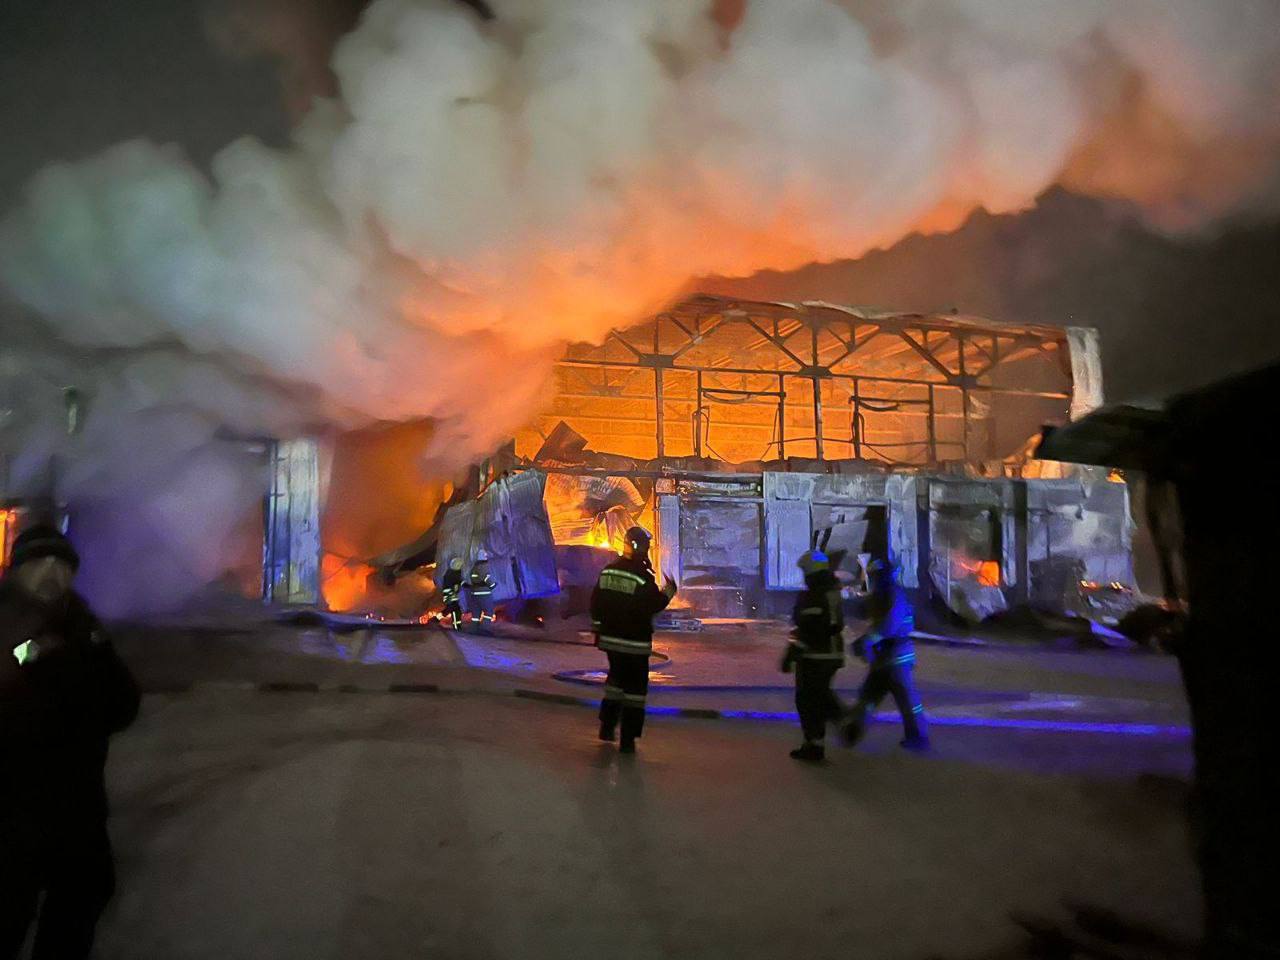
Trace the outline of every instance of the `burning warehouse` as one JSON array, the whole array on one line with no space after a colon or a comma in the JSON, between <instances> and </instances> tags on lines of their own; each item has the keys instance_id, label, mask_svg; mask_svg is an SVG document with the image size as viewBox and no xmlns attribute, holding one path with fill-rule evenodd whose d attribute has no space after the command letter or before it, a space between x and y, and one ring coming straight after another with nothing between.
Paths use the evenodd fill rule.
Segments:
<instances>
[{"instance_id":1,"label":"burning warehouse","mask_svg":"<svg viewBox=\"0 0 1280 960\"><path fill-rule=\"evenodd\" d=\"M825 957L1125 956L1276 960L1280 934L1269 900L1276 739L1265 719L1274 476L1248 462L1280 384L1275 370L1203 387L1280 353L1280 4L1273 0L1028 3L1015 0L192 0L186 3L0 3L0 467L0 956L153 957L644 956Z\"/></svg>"},{"instance_id":2,"label":"burning warehouse","mask_svg":"<svg viewBox=\"0 0 1280 960\"><path fill-rule=\"evenodd\" d=\"M1079 417L1102 402L1097 336L1089 329L1004 324L960 314L897 314L816 303L784 304L693 295L638 326L613 332L599 345L573 344L557 363L554 398L512 440L442 499L427 532L410 543L342 570L319 554L322 537L318 490L323 452L305 441L281 446L269 514L266 591L283 599L315 600L325 580L356 575L381 586L460 557L467 566L482 551L491 558L500 603L561 596L561 609L575 608L627 528L636 522L655 531L660 566L681 581L680 603L690 617L776 616L800 584L795 559L819 540L847 553L851 573L868 538L886 538L902 564L907 587L932 594L958 616L973 622L1025 603L1056 613L1081 613L1081 585L1107 584L1124 593L1134 586L1127 487L1103 471L1033 460L1029 452L1042 425ZM373 597L324 590L332 607L373 605Z\"/></svg>"}]
</instances>

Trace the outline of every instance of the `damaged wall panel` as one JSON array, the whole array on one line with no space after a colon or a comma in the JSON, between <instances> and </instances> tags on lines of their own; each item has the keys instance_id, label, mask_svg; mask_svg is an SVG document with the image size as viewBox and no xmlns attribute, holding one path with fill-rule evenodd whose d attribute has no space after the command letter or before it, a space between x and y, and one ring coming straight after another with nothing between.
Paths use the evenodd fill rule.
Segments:
<instances>
[{"instance_id":1,"label":"damaged wall panel","mask_svg":"<svg viewBox=\"0 0 1280 960\"><path fill-rule=\"evenodd\" d=\"M930 543L929 576L936 593L951 610L969 622L977 622L1004 611L1008 605L1003 589L1004 523L1007 483L976 480L935 480L930 481L928 501L928 528Z\"/></svg>"},{"instance_id":2,"label":"damaged wall panel","mask_svg":"<svg viewBox=\"0 0 1280 960\"><path fill-rule=\"evenodd\" d=\"M919 586L918 568L919 564L918 495L918 477L896 473L888 478L885 491L887 504L890 547L891 555L899 562L902 585L911 590Z\"/></svg>"},{"instance_id":3,"label":"damaged wall panel","mask_svg":"<svg viewBox=\"0 0 1280 960\"><path fill-rule=\"evenodd\" d=\"M478 499L455 505L447 511L442 521L437 569L446 569L451 559L461 557L466 571L472 566L479 551L483 548L489 555L491 572L498 585L493 597L499 602L521 597L529 598L553 595L559 591L554 544L543 498L546 475L539 470L528 470L503 476L490 485Z\"/></svg>"},{"instance_id":4,"label":"damaged wall panel","mask_svg":"<svg viewBox=\"0 0 1280 960\"><path fill-rule=\"evenodd\" d=\"M266 504L266 519L264 541L263 600L294 604L317 604L320 599L321 528L320 521L321 485L320 450L318 442L310 437L272 442L269 451L271 484Z\"/></svg>"},{"instance_id":5,"label":"damaged wall panel","mask_svg":"<svg viewBox=\"0 0 1280 960\"><path fill-rule=\"evenodd\" d=\"M753 615L755 608L750 597L762 588L762 506L757 498L740 500L730 497L683 495L680 506L680 546L683 595L688 604L706 615L743 617Z\"/></svg>"},{"instance_id":6,"label":"damaged wall panel","mask_svg":"<svg viewBox=\"0 0 1280 960\"><path fill-rule=\"evenodd\" d=\"M784 499L766 499L764 503L765 538L765 587L774 590L798 590L804 587L803 576L797 565L799 558L810 546L812 524L810 503L804 500Z\"/></svg>"},{"instance_id":7,"label":"damaged wall panel","mask_svg":"<svg viewBox=\"0 0 1280 960\"><path fill-rule=\"evenodd\" d=\"M1047 609L1059 609L1076 590L1081 580L1130 585L1134 583L1132 556L1132 522L1129 511L1129 492L1126 484L1096 480L1050 480L1028 481L1028 558L1032 602Z\"/></svg>"},{"instance_id":8,"label":"damaged wall panel","mask_svg":"<svg viewBox=\"0 0 1280 960\"><path fill-rule=\"evenodd\" d=\"M656 522L657 551L659 571L674 578L679 583L683 583L683 570L681 562L680 535L680 497L673 493L659 493L657 497Z\"/></svg>"}]
</instances>

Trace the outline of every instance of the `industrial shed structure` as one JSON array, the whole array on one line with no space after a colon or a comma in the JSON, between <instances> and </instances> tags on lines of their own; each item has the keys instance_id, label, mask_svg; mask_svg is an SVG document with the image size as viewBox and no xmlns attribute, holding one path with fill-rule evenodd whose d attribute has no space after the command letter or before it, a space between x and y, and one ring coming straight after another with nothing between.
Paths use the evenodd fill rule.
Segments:
<instances>
[{"instance_id":1,"label":"industrial shed structure","mask_svg":"<svg viewBox=\"0 0 1280 960\"><path fill-rule=\"evenodd\" d=\"M1105 470L1036 461L1029 454L1043 424L1062 424L1101 405L1099 341L1091 329L1006 324L958 314L898 314L818 303L770 303L697 295L598 344L571 344L557 364L555 397L443 507L433 527L411 543L369 561L383 584L412 569L488 553L502 601L567 594L580 597L632 523L656 532L658 565L681 581L679 604L695 616L751 617L777 615L800 583L794 560L820 536L855 559L869 544L886 543L900 561L906 586L937 598L970 621L1025 603L1069 613L1081 582L1133 586L1127 487ZM285 518L305 552L315 554L319 515L313 506L296 517L290 477L312 476L291 445L273 488L274 517ZM287 539L278 524L269 526L268 569L279 594L301 599L316 590L280 575L315 569L280 551Z\"/></svg>"},{"instance_id":2,"label":"industrial shed structure","mask_svg":"<svg viewBox=\"0 0 1280 960\"><path fill-rule=\"evenodd\" d=\"M1003 324L958 314L897 314L818 303L765 303L697 295L597 345L573 344L558 363L556 399L515 439L513 458L499 468L545 475L543 500L566 588L592 566L566 559L566 549L597 548L604 562L628 525L638 522L656 531L658 565L682 582L680 602L697 615L745 617L777 614L801 581L794 560L821 535L853 557L872 539L886 540L901 563L907 587L931 591L962 616L974 620L1024 602L1067 612L1079 581L1133 584L1127 489L1104 472L1031 461L1028 454L1043 424L1065 422L1102 402L1098 340L1092 329ZM479 529L473 544L441 542L444 554L465 555L490 544Z\"/></svg>"}]
</instances>

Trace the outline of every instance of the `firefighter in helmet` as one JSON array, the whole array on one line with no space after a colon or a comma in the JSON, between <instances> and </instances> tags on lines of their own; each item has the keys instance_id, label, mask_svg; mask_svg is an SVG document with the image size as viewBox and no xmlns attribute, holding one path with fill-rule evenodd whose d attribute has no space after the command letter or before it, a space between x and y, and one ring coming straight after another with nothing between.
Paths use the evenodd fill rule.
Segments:
<instances>
[{"instance_id":1,"label":"firefighter in helmet","mask_svg":"<svg viewBox=\"0 0 1280 960\"><path fill-rule=\"evenodd\" d=\"M440 584L444 608L444 620L455 630L459 628L462 619L461 598L461 591L463 580L463 562L461 557L454 557L449 560L448 568L444 574Z\"/></svg>"},{"instance_id":2,"label":"firefighter in helmet","mask_svg":"<svg viewBox=\"0 0 1280 960\"><path fill-rule=\"evenodd\" d=\"M482 628L495 620L493 595L498 585L490 572L488 553L481 549L477 554L475 562L468 575L466 585L469 601L468 605L473 617L478 620Z\"/></svg>"},{"instance_id":3,"label":"firefighter in helmet","mask_svg":"<svg viewBox=\"0 0 1280 960\"><path fill-rule=\"evenodd\" d=\"M613 741L621 719L620 753L632 753L643 728L648 681L649 658L652 652L653 615L665 609L676 593L677 585L669 576L659 588L649 557L651 535L637 525L627 530L622 554L602 570L591 598L590 608L597 646L608 655L609 668L599 715L601 740Z\"/></svg>"},{"instance_id":4,"label":"firefighter in helmet","mask_svg":"<svg viewBox=\"0 0 1280 960\"><path fill-rule=\"evenodd\" d=\"M833 677L844 664L843 635L844 620L840 588L826 553L815 549L799 557L798 565L804 574L805 590L797 596L792 617L794 628L782 664L784 672L794 669L796 677L795 697L804 739L803 744L789 754L797 760L820 762L825 759L825 734L827 722L841 719L843 709L832 688Z\"/></svg>"},{"instance_id":5,"label":"firefighter in helmet","mask_svg":"<svg viewBox=\"0 0 1280 960\"><path fill-rule=\"evenodd\" d=\"M870 665L856 702L850 711L842 733L847 744L854 745L862 738L871 711L887 694L892 696L901 715L905 736L900 746L913 751L926 751L929 744L924 708L913 682L915 655L911 634L914 628L914 616L910 601L901 585L899 571L885 551L873 555L867 567L866 612L870 621L869 631L854 643L854 653Z\"/></svg>"}]
</instances>

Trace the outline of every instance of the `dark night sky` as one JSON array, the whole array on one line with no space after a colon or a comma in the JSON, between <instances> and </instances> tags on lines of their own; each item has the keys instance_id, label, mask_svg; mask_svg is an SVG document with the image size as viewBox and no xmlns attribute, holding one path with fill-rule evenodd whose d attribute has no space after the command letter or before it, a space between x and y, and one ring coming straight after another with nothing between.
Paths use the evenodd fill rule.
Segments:
<instances>
[{"instance_id":1,"label":"dark night sky","mask_svg":"<svg viewBox=\"0 0 1280 960\"><path fill-rule=\"evenodd\" d=\"M0 209L13 206L24 180L44 162L82 158L121 140L139 136L182 144L192 156L202 161L239 134L252 133L278 143L288 126L275 68L268 60L232 58L216 52L204 26L206 5L196 0L6 0L0 5L0 124L6 147L0 154Z\"/></svg>"},{"instance_id":2,"label":"dark night sky","mask_svg":"<svg viewBox=\"0 0 1280 960\"><path fill-rule=\"evenodd\" d=\"M908 309L960 308L1001 319L1097 325L1102 331L1111 398L1156 398L1280 357L1280 224L1237 224L1208 237L1171 239L1110 215L1096 204L1070 204L1059 200L1017 217L976 218L950 238L909 238L889 251L847 262L741 281L714 281L715 290L790 299L830 299ZM18 203L23 182L46 161L77 159L132 136L179 143L200 163L238 135L253 134L271 143L284 142L292 111L325 86L322 65L336 36L359 16L358 0L6 0L0 6L0 212ZM251 11L238 55L212 38L234 10Z\"/></svg>"}]
</instances>

